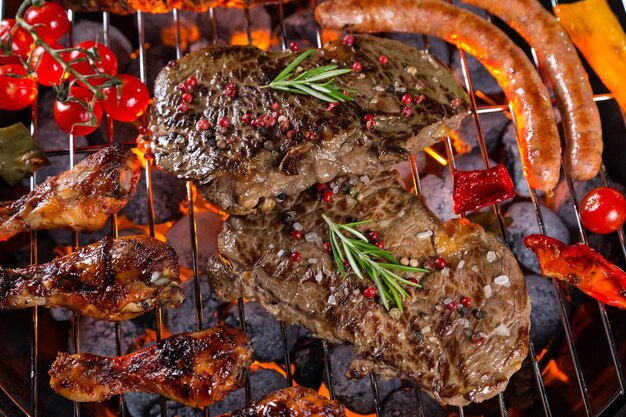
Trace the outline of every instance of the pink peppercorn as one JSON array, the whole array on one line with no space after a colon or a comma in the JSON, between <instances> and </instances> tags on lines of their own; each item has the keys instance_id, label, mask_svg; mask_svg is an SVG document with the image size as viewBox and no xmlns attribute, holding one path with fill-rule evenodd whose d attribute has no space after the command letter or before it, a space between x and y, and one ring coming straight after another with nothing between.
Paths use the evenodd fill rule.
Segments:
<instances>
[{"instance_id":1,"label":"pink peppercorn","mask_svg":"<svg viewBox=\"0 0 626 417\"><path fill-rule=\"evenodd\" d=\"M377 293L377 292L376 288L372 287L367 287L363 292L363 294L366 298L371 299L375 297Z\"/></svg>"},{"instance_id":2,"label":"pink peppercorn","mask_svg":"<svg viewBox=\"0 0 626 417\"><path fill-rule=\"evenodd\" d=\"M378 240L375 244L375 246L376 246L380 249L384 249L384 242L382 240Z\"/></svg>"},{"instance_id":3,"label":"pink peppercorn","mask_svg":"<svg viewBox=\"0 0 626 417\"><path fill-rule=\"evenodd\" d=\"M346 35L343 40L343 44L348 46L352 46L354 42L354 38L353 35Z\"/></svg>"},{"instance_id":4,"label":"pink peppercorn","mask_svg":"<svg viewBox=\"0 0 626 417\"><path fill-rule=\"evenodd\" d=\"M353 62L352 71L355 72L361 72L362 68L362 64L359 62L355 62L354 64Z\"/></svg>"},{"instance_id":5,"label":"pink peppercorn","mask_svg":"<svg viewBox=\"0 0 626 417\"><path fill-rule=\"evenodd\" d=\"M203 118L204 119L200 119L196 124L196 127L200 130L204 130L208 129L209 125L209 124L208 120Z\"/></svg>"},{"instance_id":6,"label":"pink peppercorn","mask_svg":"<svg viewBox=\"0 0 626 417\"><path fill-rule=\"evenodd\" d=\"M442 269L446 267L447 265L447 263L445 259L441 257L440 257L435 260L435 265L438 269Z\"/></svg>"},{"instance_id":7,"label":"pink peppercorn","mask_svg":"<svg viewBox=\"0 0 626 417\"><path fill-rule=\"evenodd\" d=\"M290 51L293 52L298 52L300 48L298 43L294 41L292 41L289 46Z\"/></svg>"},{"instance_id":8,"label":"pink peppercorn","mask_svg":"<svg viewBox=\"0 0 626 417\"><path fill-rule=\"evenodd\" d=\"M296 262L300 262L302 258L300 253L296 251L297 252L293 252L291 256L292 261Z\"/></svg>"},{"instance_id":9,"label":"pink peppercorn","mask_svg":"<svg viewBox=\"0 0 626 417\"><path fill-rule=\"evenodd\" d=\"M453 301L449 303L446 306L447 309L452 312L457 310L458 308L458 303L457 303Z\"/></svg>"},{"instance_id":10,"label":"pink peppercorn","mask_svg":"<svg viewBox=\"0 0 626 417\"><path fill-rule=\"evenodd\" d=\"M191 75L187 78L186 83L191 87L195 87L197 84L197 80L195 76Z\"/></svg>"},{"instance_id":11,"label":"pink peppercorn","mask_svg":"<svg viewBox=\"0 0 626 417\"><path fill-rule=\"evenodd\" d=\"M221 118L220 118L218 122L219 126L225 128L229 127L230 123L228 119L229 118L223 117Z\"/></svg>"},{"instance_id":12,"label":"pink peppercorn","mask_svg":"<svg viewBox=\"0 0 626 417\"><path fill-rule=\"evenodd\" d=\"M404 108L403 107L402 114L403 116L408 118L409 117L413 114L413 110L409 107L408 106Z\"/></svg>"},{"instance_id":13,"label":"pink peppercorn","mask_svg":"<svg viewBox=\"0 0 626 417\"><path fill-rule=\"evenodd\" d=\"M245 124L250 124L252 116L250 113L245 113L242 117L242 122Z\"/></svg>"},{"instance_id":14,"label":"pink peppercorn","mask_svg":"<svg viewBox=\"0 0 626 417\"><path fill-rule=\"evenodd\" d=\"M178 111L182 113L184 113L188 111L188 105L185 103L181 103L178 107Z\"/></svg>"},{"instance_id":15,"label":"pink peppercorn","mask_svg":"<svg viewBox=\"0 0 626 417\"><path fill-rule=\"evenodd\" d=\"M338 106L338 102L333 102L329 103L328 108L327 106L327 111L331 112Z\"/></svg>"},{"instance_id":16,"label":"pink peppercorn","mask_svg":"<svg viewBox=\"0 0 626 417\"><path fill-rule=\"evenodd\" d=\"M143 125L140 125L138 128L138 132L143 135L144 135L148 132L147 128Z\"/></svg>"},{"instance_id":17,"label":"pink peppercorn","mask_svg":"<svg viewBox=\"0 0 626 417\"><path fill-rule=\"evenodd\" d=\"M236 94L236 89L234 85L233 84L229 82L226 87L225 91L228 97L234 97Z\"/></svg>"},{"instance_id":18,"label":"pink peppercorn","mask_svg":"<svg viewBox=\"0 0 626 417\"><path fill-rule=\"evenodd\" d=\"M332 203L333 201L333 194L331 190L325 190L322 194L322 200L327 203Z\"/></svg>"},{"instance_id":19,"label":"pink peppercorn","mask_svg":"<svg viewBox=\"0 0 626 417\"><path fill-rule=\"evenodd\" d=\"M325 242L323 245L323 249L325 253L330 254L331 252L331 246L330 242Z\"/></svg>"},{"instance_id":20,"label":"pink peppercorn","mask_svg":"<svg viewBox=\"0 0 626 417\"><path fill-rule=\"evenodd\" d=\"M471 305L471 299L468 297L462 297L460 301L463 306L467 308L469 308Z\"/></svg>"},{"instance_id":21,"label":"pink peppercorn","mask_svg":"<svg viewBox=\"0 0 626 417\"><path fill-rule=\"evenodd\" d=\"M420 96L416 96L414 97L414 101L417 105L418 104L424 101L425 97L423 94L418 95Z\"/></svg>"},{"instance_id":22,"label":"pink peppercorn","mask_svg":"<svg viewBox=\"0 0 626 417\"><path fill-rule=\"evenodd\" d=\"M177 87L179 91L184 92L188 92L188 86L183 83L179 83Z\"/></svg>"},{"instance_id":23,"label":"pink peppercorn","mask_svg":"<svg viewBox=\"0 0 626 417\"><path fill-rule=\"evenodd\" d=\"M381 55L379 58L379 62L383 65L386 65L388 63L388 59L385 55Z\"/></svg>"},{"instance_id":24,"label":"pink peppercorn","mask_svg":"<svg viewBox=\"0 0 626 417\"><path fill-rule=\"evenodd\" d=\"M182 100L188 103L190 103L192 100L192 95L188 93L184 93L182 96Z\"/></svg>"},{"instance_id":25,"label":"pink peppercorn","mask_svg":"<svg viewBox=\"0 0 626 417\"><path fill-rule=\"evenodd\" d=\"M402 97L402 103L406 105L411 104L412 100L413 102L413 97L409 94L404 94Z\"/></svg>"},{"instance_id":26,"label":"pink peppercorn","mask_svg":"<svg viewBox=\"0 0 626 417\"><path fill-rule=\"evenodd\" d=\"M291 237L298 240L302 239L302 232L298 230L293 230L291 233Z\"/></svg>"}]
</instances>

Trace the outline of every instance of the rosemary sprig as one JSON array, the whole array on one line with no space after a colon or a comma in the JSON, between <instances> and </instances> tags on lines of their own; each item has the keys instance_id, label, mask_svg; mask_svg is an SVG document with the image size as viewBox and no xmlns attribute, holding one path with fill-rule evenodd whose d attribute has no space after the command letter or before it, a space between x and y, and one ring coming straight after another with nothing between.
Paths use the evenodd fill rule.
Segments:
<instances>
[{"instance_id":1,"label":"rosemary sprig","mask_svg":"<svg viewBox=\"0 0 626 417\"><path fill-rule=\"evenodd\" d=\"M269 84L263 87L300 94L313 96L321 100L329 102L343 102L352 100L353 98L343 93L344 90L348 91L352 91L338 86L333 83L335 77L352 72L352 69L337 69L339 65L328 65L322 66L305 71L294 77L294 71L302 61L315 52L313 48L304 52L297 57Z\"/></svg>"},{"instance_id":2,"label":"rosemary sprig","mask_svg":"<svg viewBox=\"0 0 626 417\"><path fill-rule=\"evenodd\" d=\"M393 271L398 271L418 273L429 273L427 269L401 265L391 252L377 247L369 242L367 238L354 227L369 223L369 220L343 224L334 223L327 215L321 214L329 227L331 248L335 263L342 276L347 276L343 263L346 258L353 271L360 279L365 279L365 274L374 282L385 307L389 310L393 302L399 310L403 311L402 300L410 296L400 284L421 288L421 285L403 278ZM354 237L346 237L345 232Z\"/></svg>"}]
</instances>

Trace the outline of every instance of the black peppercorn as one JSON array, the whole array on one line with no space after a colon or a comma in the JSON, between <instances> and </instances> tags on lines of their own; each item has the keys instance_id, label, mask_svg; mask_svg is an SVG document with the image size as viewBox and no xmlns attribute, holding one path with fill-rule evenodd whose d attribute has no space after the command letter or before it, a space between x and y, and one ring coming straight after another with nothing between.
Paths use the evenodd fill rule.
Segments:
<instances>
[{"instance_id":1,"label":"black peppercorn","mask_svg":"<svg viewBox=\"0 0 626 417\"><path fill-rule=\"evenodd\" d=\"M484 318L485 314L480 310L474 310L473 313L475 317L479 320L482 320Z\"/></svg>"}]
</instances>

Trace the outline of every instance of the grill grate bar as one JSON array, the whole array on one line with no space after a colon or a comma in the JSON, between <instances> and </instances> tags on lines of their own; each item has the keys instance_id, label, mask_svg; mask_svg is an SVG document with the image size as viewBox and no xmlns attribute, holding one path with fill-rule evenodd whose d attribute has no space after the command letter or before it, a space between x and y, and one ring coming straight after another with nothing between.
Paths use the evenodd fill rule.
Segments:
<instances>
[{"instance_id":1,"label":"grill grate bar","mask_svg":"<svg viewBox=\"0 0 626 417\"><path fill-rule=\"evenodd\" d=\"M322 343L325 361L325 371L327 378L328 388L331 400L335 400L336 398L334 384L334 379L332 367L332 362L330 354L328 347L328 343L324 340L322 340Z\"/></svg>"},{"instance_id":2,"label":"grill grate bar","mask_svg":"<svg viewBox=\"0 0 626 417\"><path fill-rule=\"evenodd\" d=\"M375 405L375 411L376 417L380 417L381 415L380 404L379 391L376 377L374 373L370 371L369 377L370 375L370 383L373 397Z\"/></svg>"},{"instance_id":3,"label":"grill grate bar","mask_svg":"<svg viewBox=\"0 0 626 417\"><path fill-rule=\"evenodd\" d=\"M626 259L626 245L624 232L623 227L619 229L618 229L617 233L619 238L620 244L624 258ZM608 178L604 164L603 164L600 172L603 183L606 186L610 186L608 179Z\"/></svg>"},{"instance_id":4,"label":"grill grate bar","mask_svg":"<svg viewBox=\"0 0 626 417\"><path fill-rule=\"evenodd\" d=\"M143 12L137 11L136 15L138 40L139 60L140 80L145 84L147 79L146 68L145 41ZM148 203L147 207L149 226L149 232L151 237L155 238L155 216L153 198L151 173L152 163L152 159L145 159L145 170L147 194ZM155 317L156 337L158 343L162 338L163 314L161 308L156 307L155 310ZM161 417L167 417L166 399L160 395L160 413ZM146 116L144 113L143 120L144 126Z\"/></svg>"},{"instance_id":5,"label":"grill grate bar","mask_svg":"<svg viewBox=\"0 0 626 417\"><path fill-rule=\"evenodd\" d=\"M245 334L246 333L245 310L243 298L239 298L237 302L239 314L240 322L240 327L241 331ZM245 394L246 404L248 407L251 403L251 389L249 373L249 369L245 369L244 371L246 383L245 384Z\"/></svg>"}]
</instances>

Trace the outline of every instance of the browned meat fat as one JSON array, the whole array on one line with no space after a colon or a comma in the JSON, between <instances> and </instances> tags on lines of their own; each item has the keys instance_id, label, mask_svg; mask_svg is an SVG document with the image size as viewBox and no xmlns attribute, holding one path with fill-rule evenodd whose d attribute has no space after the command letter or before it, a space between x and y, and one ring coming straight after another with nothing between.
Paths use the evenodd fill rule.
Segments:
<instances>
[{"instance_id":1,"label":"browned meat fat","mask_svg":"<svg viewBox=\"0 0 626 417\"><path fill-rule=\"evenodd\" d=\"M386 172L373 179L350 177L337 178L339 189L331 204L322 202L314 190L288 199L268 215L230 216L219 238L219 255L210 260L208 268L209 281L217 296L225 300L241 297L257 300L279 319L306 326L328 342L351 342L360 358L351 365L349 376L362 376L371 370L384 377L398 376L417 382L421 388L442 403L460 406L485 400L504 390L510 377L520 366L527 353L530 322L530 305L523 276L511 252L480 227L463 220L451 220L444 224L429 211L421 198L407 192L400 186L395 172ZM442 258L447 266L424 276L414 276L423 284L423 289L406 288L411 297L404 301L404 312L386 310L376 298L368 300L362 292L374 282L359 279L351 272L345 278L339 275L331 255L324 252L323 243L329 239L322 213L339 223L368 219L373 221L360 229L376 231L387 249L400 259L406 258L420 265ZM297 240L289 236L295 228L302 229L303 239ZM300 262L292 260L293 252L300 252ZM471 304L464 306L460 300L467 296Z\"/></svg>"},{"instance_id":2,"label":"browned meat fat","mask_svg":"<svg viewBox=\"0 0 626 417\"><path fill-rule=\"evenodd\" d=\"M233 214L245 214L260 210L267 213L285 195L295 195L317 182L326 182L342 174L360 175L381 170L381 163L390 164L406 158L410 151L420 150L436 142L468 113L469 105L467 96L448 69L430 55L398 42L359 34L350 47L336 40L303 61L296 72L334 63L341 68L351 68L358 63L361 70L335 78L336 85L353 90L353 100L333 106L315 97L280 91L265 87L297 57L292 52L267 52L248 46L215 46L187 55L162 71L156 80L154 105L151 112L152 147L158 164L168 172L195 182L205 197L223 210ZM183 100L189 76L195 76L197 83ZM410 105L402 100L407 94L414 99Z\"/></svg>"}]
</instances>

